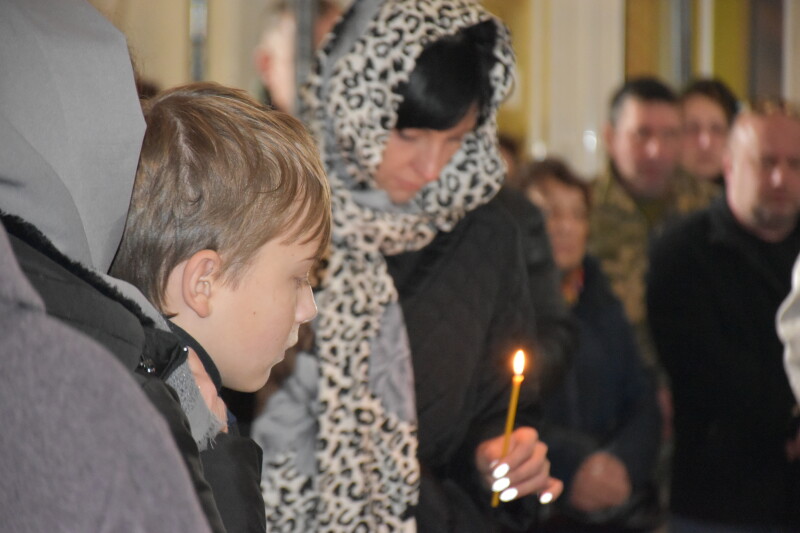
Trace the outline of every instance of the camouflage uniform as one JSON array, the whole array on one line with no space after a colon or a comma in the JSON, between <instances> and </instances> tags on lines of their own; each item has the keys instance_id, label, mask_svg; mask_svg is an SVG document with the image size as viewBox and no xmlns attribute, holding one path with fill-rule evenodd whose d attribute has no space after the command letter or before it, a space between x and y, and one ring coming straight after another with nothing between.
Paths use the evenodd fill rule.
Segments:
<instances>
[{"instance_id":1,"label":"camouflage uniform","mask_svg":"<svg viewBox=\"0 0 800 533\"><path fill-rule=\"evenodd\" d=\"M634 327L641 352L647 364L655 364L656 357L647 325L645 299L645 278L648 267L648 249L651 242L663 231L664 227L684 215L706 206L720 189L714 184L692 178L682 173L674 175L669 193L663 199L644 201L633 199L610 170L605 175L596 179L592 186L593 203L590 221L589 251L601 261L602 267L610 281L614 292L623 303L628 318Z\"/></svg>"}]
</instances>

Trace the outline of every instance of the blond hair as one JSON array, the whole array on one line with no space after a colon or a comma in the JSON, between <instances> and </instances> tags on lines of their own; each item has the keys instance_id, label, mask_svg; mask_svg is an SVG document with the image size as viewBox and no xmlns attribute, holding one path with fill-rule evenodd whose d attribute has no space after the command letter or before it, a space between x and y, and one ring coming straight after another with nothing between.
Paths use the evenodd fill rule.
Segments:
<instances>
[{"instance_id":1,"label":"blond hair","mask_svg":"<svg viewBox=\"0 0 800 533\"><path fill-rule=\"evenodd\" d=\"M220 274L225 282L235 286L259 248L272 239L283 237L285 243L321 240L317 254L321 255L329 244L331 224L330 191L315 144L303 125L290 115L264 107L243 91L211 83L194 83L162 92L143 104L147 124L128 217L121 245L111 269L110 274L135 284L161 312L166 312L164 299L168 278L174 268L200 250L210 249L218 252L224 261Z\"/></svg>"}]
</instances>

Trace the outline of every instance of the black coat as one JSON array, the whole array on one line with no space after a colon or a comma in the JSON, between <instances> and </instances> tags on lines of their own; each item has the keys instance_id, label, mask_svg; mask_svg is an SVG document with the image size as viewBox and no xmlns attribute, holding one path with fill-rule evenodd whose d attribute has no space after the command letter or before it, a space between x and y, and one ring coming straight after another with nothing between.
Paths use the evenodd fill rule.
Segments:
<instances>
[{"instance_id":1,"label":"black coat","mask_svg":"<svg viewBox=\"0 0 800 533\"><path fill-rule=\"evenodd\" d=\"M671 504L673 512L693 518L728 524L788 525L800 529L800 465L787 462L784 446L789 434L790 412L795 403L783 366L783 350L775 329L775 313L790 289L792 264L800 249L800 230L796 230L781 243L766 244L739 226L722 197L705 210L697 213L667 232L652 248L647 301L653 337L661 360L670 377L675 408L675 431Z\"/></svg>"},{"instance_id":2,"label":"black coat","mask_svg":"<svg viewBox=\"0 0 800 533\"><path fill-rule=\"evenodd\" d=\"M537 502L533 497L501 506L498 512L490 509L491 493L482 486L474 467L474 449L483 440L502 435L510 393L512 356L517 347L526 349L529 365L517 415L517 426L536 425L539 384L536 374L545 370L536 341L535 316L530 296L526 264L521 245L519 228L497 200L468 214L450 233L440 232L430 244L421 250L386 258L398 292L410 340L414 371L419 429L419 456L423 475L417 521L419 531L488 532L507 519L520 524L533 518ZM553 262L548 249L540 256ZM547 367L560 366L551 362Z\"/></svg>"},{"instance_id":3,"label":"black coat","mask_svg":"<svg viewBox=\"0 0 800 533\"><path fill-rule=\"evenodd\" d=\"M213 444L200 453L205 477L210 484L224 524L228 532L260 532L266 530L265 508L260 488L262 460L262 449L249 436L244 436L239 432L238 421L232 413L228 410L228 431L215 436ZM212 358L194 337L174 323L170 323L171 330L178 338L182 346L187 346L194 350L216 387L218 392L222 389L221 376Z\"/></svg>"},{"instance_id":4,"label":"black coat","mask_svg":"<svg viewBox=\"0 0 800 533\"><path fill-rule=\"evenodd\" d=\"M237 452L241 447L234 436L218 438L213 449L199 453L176 392L163 381L174 369L185 361L185 353L177 338L171 333L156 329L151 321L143 315L136 304L126 299L97 275L64 256L34 227L16 217L3 215L3 221L22 270L44 301L47 313L94 339L107 348L141 385L146 395L167 422L193 481L202 506L214 531L261 531L265 530L264 507L258 494L247 501L249 514L242 514L240 492L229 489L247 482L258 487L260 479L260 458L255 460L255 470L241 467ZM255 519L244 519L255 514ZM213 492L209 481L215 485Z\"/></svg>"},{"instance_id":5,"label":"black coat","mask_svg":"<svg viewBox=\"0 0 800 533\"><path fill-rule=\"evenodd\" d=\"M502 187L493 202L500 205L510 213L519 230L524 262L526 266L530 296L535 316L536 337L540 350L540 370L539 384L543 398L562 383L578 345L578 326L564 300L560 290L560 273L554 260L544 217L540 209L529 201L525 195L518 190Z\"/></svg>"},{"instance_id":6,"label":"black coat","mask_svg":"<svg viewBox=\"0 0 800 533\"><path fill-rule=\"evenodd\" d=\"M542 438L548 443L553 475L565 481L565 494L572 488L571 481L579 466L589 455L601 451L609 452L624 463L632 484L632 498L620 507L586 515L568 506L565 496L555 506L566 510L566 516L553 517L548 531L586 531L587 524L602 525L613 531L652 530L662 518L654 477L661 435L661 419L656 398L654 378L645 366L636 344L632 327L626 317L621 303L613 293L599 263L590 256L583 261L584 284L572 311L579 321L580 343L571 368L563 385L544 402Z\"/></svg>"},{"instance_id":7,"label":"black coat","mask_svg":"<svg viewBox=\"0 0 800 533\"><path fill-rule=\"evenodd\" d=\"M42 301L20 269L2 224L0 226L0 357L4 369L0 374L0 418L3 422L0 462L0 528L4 531L160 531L196 533L211 531L183 462L166 426L130 375L108 351L84 335L47 315Z\"/></svg>"}]
</instances>

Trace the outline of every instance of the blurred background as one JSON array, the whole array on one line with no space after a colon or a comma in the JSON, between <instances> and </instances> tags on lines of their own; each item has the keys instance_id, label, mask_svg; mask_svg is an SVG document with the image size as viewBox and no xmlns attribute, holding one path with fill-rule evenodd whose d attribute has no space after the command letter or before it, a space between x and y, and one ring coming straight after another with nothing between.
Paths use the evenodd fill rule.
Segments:
<instances>
[{"instance_id":1,"label":"blurred background","mask_svg":"<svg viewBox=\"0 0 800 533\"><path fill-rule=\"evenodd\" d=\"M630 75L655 74L679 89L693 76L716 76L724 81L743 99L755 96L781 96L798 103L800 95L800 2L793 0L484 0L484 5L507 23L512 32L518 63L517 86L500 113L500 132L516 141L527 158L541 158L552 152L567 158L583 176L593 176L602 170L605 160L601 137L611 91ZM258 95L264 92L253 56L278 0L89 0L128 36L131 52L141 77L160 89L200 78L239 87ZM314 15L310 0L296 0L299 50L294 59L301 73L308 63L311 47L310 29ZM336 1L346 9L348 0Z\"/></svg>"}]
</instances>

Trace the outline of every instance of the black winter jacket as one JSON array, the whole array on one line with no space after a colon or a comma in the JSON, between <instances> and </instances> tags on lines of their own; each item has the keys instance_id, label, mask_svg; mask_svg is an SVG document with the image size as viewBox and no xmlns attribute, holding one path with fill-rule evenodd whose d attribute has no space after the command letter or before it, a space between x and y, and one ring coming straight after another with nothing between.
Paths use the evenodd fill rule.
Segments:
<instances>
[{"instance_id":1,"label":"black winter jacket","mask_svg":"<svg viewBox=\"0 0 800 533\"><path fill-rule=\"evenodd\" d=\"M419 457L423 473L420 500L416 518L419 531L491 532L501 524L525 526L534 518L538 502L531 497L490 509L491 493L483 487L474 467L474 453L479 442L502 434L510 392L512 354L519 347L526 349L529 367L521 396L516 426L535 426L538 419L539 375L544 366L536 336L534 308L531 301L525 260L520 241L519 228L498 200L470 212L451 232L440 232L432 242L421 250L385 258L398 290L410 340L414 371L419 429ZM540 257L552 260L548 247ZM547 368L560 367L560 363L549 361Z\"/></svg>"},{"instance_id":2,"label":"black winter jacket","mask_svg":"<svg viewBox=\"0 0 800 533\"><path fill-rule=\"evenodd\" d=\"M648 312L657 352L671 379L674 407L675 449L672 463L671 508L676 513L696 519L726 524L771 526L784 525L800 531L800 463L787 461L785 442L797 432L790 427L792 407L796 404L783 367L783 348L776 334L775 319L777 309L790 290L792 265L800 249L800 226L781 243L766 243L743 229L734 218L724 198L720 198L707 209L697 213L664 234L652 249L648 290Z\"/></svg>"},{"instance_id":3,"label":"black winter jacket","mask_svg":"<svg viewBox=\"0 0 800 533\"><path fill-rule=\"evenodd\" d=\"M551 391L562 383L578 347L578 326L564 300L560 290L560 274L553 257L544 217L540 209L527 199L519 190L502 187L492 202L500 205L510 214L519 229L524 263L526 267L530 296L535 316L537 341L540 348L540 366L539 379L542 397L548 396Z\"/></svg>"},{"instance_id":4,"label":"black winter jacket","mask_svg":"<svg viewBox=\"0 0 800 533\"><path fill-rule=\"evenodd\" d=\"M44 301L47 314L86 334L108 349L141 385L146 395L165 419L186 464L202 506L213 531L225 533L225 529L209 485L204 476L198 449L175 391L162 380L187 357L172 334L154 329L152 322L142 315L133 302L128 301L96 275L63 255L33 226L14 216L2 215L12 247L23 272Z\"/></svg>"},{"instance_id":5,"label":"black winter jacket","mask_svg":"<svg viewBox=\"0 0 800 533\"><path fill-rule=\"evenodd\" d=\"M621 506L594 513L584 514L569 506L565 496L552 507L565 511L565 515L555 516L549 521L547 531L596 531L592 527L608 531L651 531L659 525L663 515L654 478L661 436L661 418L656 398L654 377L646 366L637 348L632 327L626 317L621 303L613 293L596 259L586 256L583 262L584 278L583 287L572 311L579 321L580 345L567 378L562 386L544 402L543 415L546 423L540 434L548 445L553 474L565 482L565 494L571 490L573 477L580 466L591 454L602 451L611 453L624 463L632 485L632 497Z\"/></svg>"}]
</instances>

